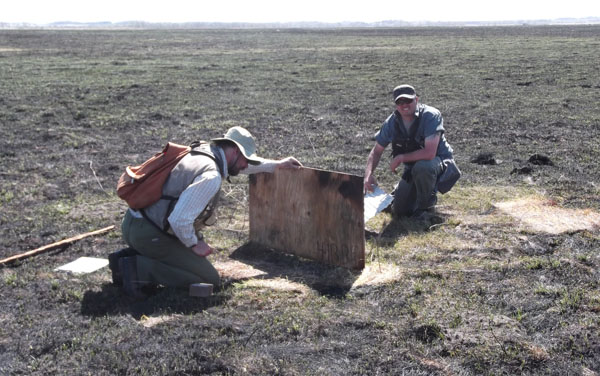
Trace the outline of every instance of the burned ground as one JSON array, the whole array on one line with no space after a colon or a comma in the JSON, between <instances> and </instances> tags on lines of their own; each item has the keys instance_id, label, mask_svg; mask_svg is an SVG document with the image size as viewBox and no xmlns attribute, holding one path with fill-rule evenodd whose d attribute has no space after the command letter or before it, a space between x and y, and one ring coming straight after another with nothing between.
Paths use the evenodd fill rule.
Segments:
<instances>
[{"instance_id":1,"label":"burned ground","mask_svg":"<svg viewBox=\"0 0 600 376\"><path fill-rule=\"evenodd\" d=\"M271 158L294 155L307 166L362 175L374 133L393 109L389 95L396 84L407 82L416 86L422 101L442 110L448 139L465 176L438 204L443 223L428 227L381 214L367 224L372 235L367 241L367 265L362 275L248 245L247 178L237 177L225 185L220 222L206 236L219 252L211 257L225 279L225 287L209 299L190 298L186 292L160 287L145 301L133 301L111 284L108 268L82 277L53 270L80 256L103 257L124 245L118 230L0 268L0 374L328 374L332 375L367 374L571 374L592 375L600 372L600 312L598 233L600 149L596 137L600 129L600 26L522 27L323 30L0 31L0 258L6 257L75 235L119 223L126 206L113 194L116 182L125 165L144 160L170 141L182 143L219 136L232 124L247 127L258 139L260 154ZM573 227L554 234L500 209L499 202L547 202L547 213L536 221L551 224L569 210L579 218L591 218L589 227ZM383 161L377 172L381 185L389 192L395 180Z\"/></svg>"}]
</instances>

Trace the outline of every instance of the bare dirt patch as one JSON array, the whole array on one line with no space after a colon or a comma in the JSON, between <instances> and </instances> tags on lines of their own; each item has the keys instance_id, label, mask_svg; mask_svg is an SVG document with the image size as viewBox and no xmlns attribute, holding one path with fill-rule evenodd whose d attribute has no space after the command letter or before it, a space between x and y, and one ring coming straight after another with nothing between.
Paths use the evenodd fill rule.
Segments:
<instances>
[{"instance_id":1,"label":"bare dirt patch","mask_svg":"<svg viewBox=\"0 0 600 376\"><path fill-rule=\"evenodd\" d=\"M590 209L574 209L560 208L555 201L526 198L515 201L503 202L494 204L495 207L512 216L532 230L552 234L560 234L566 232L584 231L584 230L596 232L600 230L600 214Z\"/></svg>"}]
</instances>

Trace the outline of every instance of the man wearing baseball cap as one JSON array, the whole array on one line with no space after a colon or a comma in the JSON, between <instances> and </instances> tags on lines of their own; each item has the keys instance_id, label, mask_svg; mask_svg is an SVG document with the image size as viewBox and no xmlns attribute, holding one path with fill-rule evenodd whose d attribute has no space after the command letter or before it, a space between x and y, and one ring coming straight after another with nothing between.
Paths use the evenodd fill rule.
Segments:
<instances>
[{"instance_id":1,"label":"man wearing baseball cap","mask_svg":"<svg viewBox=\"0 0 600 376\"><path fill-rule=\"evenodd\" d=\"M123 239L131 247L109 255L109 265L113 273L113 283L122 284L127 294L137 298L144 297L141 287L151 284L186 288L195 283L210 283L216 287L220 286L220 278L216 270L206 257L214 251L200 232L204 226L215 223L215 213L223 179L243 173L273 172L278 168L298 168L302 166L295 158L289 157L279 160L270 160L261 158L256 155L256 146L254 138L245 128L235 126L229 129L223 137L214 138L211 143L201 144L201 153L191 153L182 158L173 169L163 187L163 198L149 207L139 210L128 209L122 224Z\"/></svg>"},{"instance_id":2,"label":"man wearing baseball cap","mask_svg":"<svg viewBox=\"0 0 600 376\"><path fill-rule=\"evenodd\" d=\"M392 143L392 159L389 166L391 172L396 173L397 168L403 163L405 167L402 176L394 191L393 212L398 217L408 216L420 220L429 220L434 207L437 202L437 191L444 192L450 189L456 180L449 184L440 185L440 178L446 170L459 171L445 167L450 163L455 167L453 159L453 150L446 140L444 132L443 120L440 111L433 107L420 103L414 87L404 84L395 87L392 94L396 109L385 121L375 136L376 142L369 155L364 178L364 187L366 192L372 191L377 184L374 173L384 150L388 145Z\"/></svg>"}]
</instances>

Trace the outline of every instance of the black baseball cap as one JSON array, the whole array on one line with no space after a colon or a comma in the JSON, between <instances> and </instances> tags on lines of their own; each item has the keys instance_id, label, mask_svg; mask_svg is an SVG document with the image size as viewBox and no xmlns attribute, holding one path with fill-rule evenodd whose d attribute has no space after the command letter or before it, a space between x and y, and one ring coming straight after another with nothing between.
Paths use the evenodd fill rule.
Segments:
<instances>
[{"instance_id":1,"label":"black baseball cap","mask_svg":"<svg viewBox=\"0 0 600 376\"><path fill-rule=\"evenodd\" d=\"M403 84L394 88L393 93L394 102L396 102L401 98L413 99L417 96L414 87L411 86L406 84Z\"/></svg>"}]
</instances>

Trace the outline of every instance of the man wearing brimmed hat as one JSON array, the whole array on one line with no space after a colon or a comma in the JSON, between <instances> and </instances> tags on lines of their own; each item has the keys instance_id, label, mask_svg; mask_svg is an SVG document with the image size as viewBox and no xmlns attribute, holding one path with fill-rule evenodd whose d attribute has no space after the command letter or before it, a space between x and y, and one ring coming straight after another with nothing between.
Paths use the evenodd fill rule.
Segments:
<instances>
[{"instance_id":1,"label":"man wearing brimmed hat","mask_svg":"<svg viewBox=\"0 0 600 376\"><path fill-rule=\"evenodd\" d=\"M393 98L396 109L385 121L375 137L376 142L369 155L365 172L364 183L366 192L370 192L377 184L374 173L384 150L391 142L392 146L392 159L390 163L390 169L394 174L402 162L405 167L401 178L394 191L393 211L396 216L409 216L421 220L429 218L434 206L437 202L437 191L445 193L455 181L450 184L446 184L446 178L440 185L440 179L445 171L455 170L446 168L448 163L454 164L452 150L445 137L442 115L436 108L420 103L414 87L404 84L393 88Z\"/></svg>"},{"instance_id":2,"label":"man wearing brimmed hat","mask_svg":"<svg viewBox=\"0 0 600 376\"><path fill-rule=\"evenodd\" d=\"M122 284L127 293L135 297L142 297L141 287L148 284L159 284L167 286L188 288L193 283L209 283L218 288L220 281L218 273L206 257L213 252L213 248L206 242L200 231L205 225L213 224L215 220L214 215L218 203L222 180L241 172L247 174L262 172L272 172L277 168L300 168L301 164L293 156L276 161L261 158L256 155L256 145L253 136L243 127L231 127L223 137L212 139L212 143L201 143L201 152L188 154L179 161L170 174L162 189L164 198L146 208L139 210L128 209L122 224L123 237L130 249L113 253L109 257L115 283Z\"/></svg>"}]
</instances>

